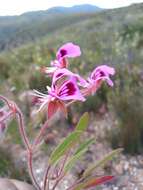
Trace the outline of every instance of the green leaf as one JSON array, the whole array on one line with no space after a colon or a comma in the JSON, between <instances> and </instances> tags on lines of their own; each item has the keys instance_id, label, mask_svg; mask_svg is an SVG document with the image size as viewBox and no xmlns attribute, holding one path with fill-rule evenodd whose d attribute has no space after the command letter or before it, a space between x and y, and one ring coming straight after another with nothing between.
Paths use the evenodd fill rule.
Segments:
<instances>
[{"instance_id":1,"label":"green leaf","mask_svg":"<svg viewBox=\"0 0 143 190\"><path fill-rule=\"evenodd\" d=\"M81 144L75 153L75 155L79 153L81 151L88 148L88 146L94 142L94 138L90 139L88 139L88 140Z\"/></svg>"},{"instance_id":2,"label":"green leaf","mask_svg":"<svg viewBox=\"0 0 143 190\"><path fill-rule=\"evenodd\" d=\"M75 129L77 131L85 131L88 125L89 118L89 114L87 112L83 114L80 119Z\"/></svg>"},{"instance_id":3,"label":"green leaf","mask_svg":"<svg viewBox=\"0 0 143 190\"><path fill-rule=\"evenodd\" d=\"M55 164L61 157L62 156L63 156L65 152L72 148L74 144L75 145L80 139L81 131L76 131L72 133L70 135L64 139L62 143L58 145L56 149L54 150L49 159L49 163L51 164Z\"/></svg>"},{"instance_id":4,"label":"green leaf","mask_svg":"<svg viewBox=\"0 0 143 190\"><path fill-rule=\"evenodd\" d=\"M84 149L76 154L76 155L73 156L66 165L64 169L65 172L68 172L75 164L87 150L87 149L88 148Z\"/></svg>"},{"instance_id":5,"label":"green leaf","mask_svg":"<svg viewBox=\"0 0 143 190\"><path fill-rule=\"evenodd\" d=\"M66 172L70 170L81 157L87 150L89 145L93 143L94 141L93 137L92 139L90 139L85 142L81 144L73 156L69 161L65 167L64 169L65 171Z\"/></svg>"},{"instance_id":6,"label":"green leaf","mask_svg":"<svg viewBox=\"0 0 143 190\"><path fill-rule=\"evenodd\" d=\"M122 152L123 149L121 148L114 150L106 155L102 160L99 160L94 166L93 164L84 172L83 177L86 177L92 173L95 169L104 165L104 163L105 165L107 161L108 163L108 161L113 159L114 156Z\"/></svg>"},{"instance_id":7,"label":"green leaf","mask_svg":"<svg viewBox=\"0 0 143 190\"><path fill-rule=\"evenodd\" d=\"M67 172L70 170L81 157L87 150L89 145L93 143L94 141L93 137L92 139L90 139L85 142L81 144L75 153L69 161L64 168L64 171Z\"/></svg>"}]
</instances>

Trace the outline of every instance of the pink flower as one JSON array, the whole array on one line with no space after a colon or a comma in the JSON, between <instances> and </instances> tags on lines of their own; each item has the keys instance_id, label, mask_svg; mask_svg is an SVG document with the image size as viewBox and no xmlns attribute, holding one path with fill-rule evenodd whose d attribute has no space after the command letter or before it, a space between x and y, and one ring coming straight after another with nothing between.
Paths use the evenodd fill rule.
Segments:
<instances>
[{"instance_id":1,"label":"pink flower","mask_svg":"<svg viewBox=\"0 0 143 190\"><path fill-rule=\"evenodd\" d=\"M59 87L54 84L53 86L52 84L52 88L49 90L49 94L53 97L57 98L57 99L65 101L66 100L74 100L85 101L85 99L81 94L79 89L77 85L77 82L75 77L71 77L71 79L63 82L63 84Z\"/></svg>"},{"instance_id":2,"label":"pink flower","mask_svg":"<svg viewBox=\"0 0 143 190\"><path fill-rule=\"evenodd\" d=\"M37 91L36 90L34 95L38 97L39 99L40 108L38 109L41 110L44 106L48 107L48 118L50 118L56 111L60 109L61 110L65 113L66 113L66 103L68 103L74 101L85 101L85 99L82 95L78 87L77 83L76 78L71 76L70 80L66 80L64 81L60 84L53 83L51 88L49 87L47 87L48 91L47 90L47 94L44 94Z\"/></svg>"},{"instance_id":3,"label":"pink flower","mask_svg":"<svg viewBox=\"0 0 143 190\"><path fill-rule=\"evenodd\" d=\"M100 87L103 81L105 81L109 84L108 85L112 87L114 85L111 79L110 78L110 74L111 76L115 74L115 69L106 65L101 65L94 69L87 81L88 83L87 87L82 91L82 94L85 96L92 94L94 94Z\"/></svg>"},{"instance_id":4,"label":"pink flower","mask_svg":"<svg viewBox=\"0 0 143 190\"><path fill-rule=\"evenodd\" d=\"M68 43L67 43L60 47L57 52L56 56L57 60L52 61L51 64L52 67L46 67L42 68L42 70L45 74L49 74L51 75L58 69L67 68L68 66L68 60L65 58L72 58L77 57L81 55L80 47L70 42Z\"/></svg>"},{"instance_id":5,"label":"pink flower","mask_svg":"<svg viewBox=\"0 0 143 190\"><path fill-rule=\"evenodd\" d=\"M70 42L65 44L61 47L60 47L56 55L58 61L60 61L64 58L68 58L66 57L71 58L77 57L81 55L80 47Z\"/></svg>"},{"instance_id":6,"label":"pink flower","mask_svg":"<svg viewBox=\"0 0 143 190\"><path fill-rule=\"evenodd\" d=\"M115 69L106 65L101 65L94 69L94 71L92 72L89 80L94 82L97 81L102 80L106 80L109 85L109 86L113 86L113 83L111 79L110 80L110 75L114 75L115 73Z\"/></svg>"}]
</instances>

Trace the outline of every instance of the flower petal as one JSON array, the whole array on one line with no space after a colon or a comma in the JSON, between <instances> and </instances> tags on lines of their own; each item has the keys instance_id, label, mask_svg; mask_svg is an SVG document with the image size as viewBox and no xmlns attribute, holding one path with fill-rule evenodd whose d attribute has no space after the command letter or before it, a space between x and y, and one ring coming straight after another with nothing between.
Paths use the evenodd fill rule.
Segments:
<instances>
[{"instance_id":1,"label":"flower petal","mask_svg":"<svg viewBox=\"0 0 143 190\"><path fill-rule=\"evenodd\" d=\"M100 66L99 66L96 68L94 70L91 74L90 78L94 80L95 80L99 77L109 77L110 75L114 75L115 73L115 69L106 65L102 65Z\"/></svg>"},{"instance_id":2,"label":"flower petal","mask_svg":"<svg viewBox=\"0 0 143 190\"><path fill-rule=\"evenodd\" d=\"M110 75L114 75L115 73L115 69L106 65L103 65L99 66L96 68L94 70L91 74L91 75L88 81L94 83L94 84L98 82L96 81L102 80L106 80L109 85L112 86L113 86L113 83L111 79L110 80Z\"/></svg>"},{"instance_id":3,"label":"flower petal","mask_svg":"<svg viewBox=\"0 0 143 190\"><path fill-rule=\"evenodd\" d=\"M76 100L85 101L85 99L80 92L80 91L77 85L76 80L73 76L73 78L70 78L72 79L65 82L64 83L60 88L58 92L58 98L62 100Z\"/></svg>"},{"instance_id":4,"label":"flower petal","mask_svg":"<svg viewBox=\"0 0 143 190\"><path fill-rule=\"evenodd\" d=\"M57 55L56 55L58 60L60 60L66 57L76 57L81 55L80 47L70 42L65 44L61 47L60 47L57 53Z\"/></svg>"},{"instance_id":5,"label":"flower petal","mask_svg":"<svg viewBox=\"0 0 143 190\"><path fill-rule=\"evenodd\" d=\"M81 77L80 75L73 73L67 69L63 68L64 69L60 69L56 71L55 72L53 78L53 82L51 83L55 84L56 82L56 81L65 76L69 77L69 79L72 77L74 77L80 82L78 83L79 85L85 87L83 86L87 86L87 84L86 80Z\"/></svg>"}]
</instances>

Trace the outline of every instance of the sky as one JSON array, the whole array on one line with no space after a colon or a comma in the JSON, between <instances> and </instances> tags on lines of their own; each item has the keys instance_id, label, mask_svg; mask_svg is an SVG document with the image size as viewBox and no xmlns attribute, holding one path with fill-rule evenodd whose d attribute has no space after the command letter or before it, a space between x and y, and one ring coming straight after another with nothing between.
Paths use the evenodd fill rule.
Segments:
<instances>
[{"instance_id":1,"label":"sky","mask_svg":"<svg viewBox=\"0 0 143 190\"><path fill-rule=\"evenodd\" d=\"M49 8L57 6L64 6L68 7L79 4L91 4L96 5L102 8L116 8L120 7L127 6L133 3L139 3L143 2L143 0L0 0L0 15L17 15L21 14L25 12L31 11L42 10L46 10Z\"/></svg>"}]
</instances>

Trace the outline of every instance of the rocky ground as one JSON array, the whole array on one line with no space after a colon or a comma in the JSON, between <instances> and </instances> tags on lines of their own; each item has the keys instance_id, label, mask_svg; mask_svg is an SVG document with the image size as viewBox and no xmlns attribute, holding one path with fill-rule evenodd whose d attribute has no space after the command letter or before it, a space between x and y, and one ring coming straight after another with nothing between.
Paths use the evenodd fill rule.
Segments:
<instances>
[{"instance_id":1,"label":"rocky ground","mask_svg":"<svg viewBox=\"0 0 143 190\"><path fill-rule=\"evenodd\" d=\"M102 170L97 171L97 175L105 173L110 175L111 174L115 176L115 180L105 185L103 185L97 188L99 190L143 190L143 156L141 155L136 156L132 156L121 154L111 162ZM80 171L82 171L88 163L95 162L101 158L106 154L112 150L110 145L107 140L107 135L111 128L116 125L116 121L113 120L109 114L105 114L102 118L97 116L96 122L93 116L91 116L91 122L88 131L85 135L85 138L89 137L95 137L96 142L90 147L85 156L83 160L79 162L72 172L67 177L58 188L57 190L64 190L70 184L71 184L75 177L79 175ZM26 154L23 148L19 145L12 145L4 144L0 146L2 146L9 150L12 157L17 168L26 167ZM39 150L36 155L34 159L35 163L34 166L35 174L41 185L41 181L42 177L48 158L44 151ZM56 141L51 142L52 149L62 136L55 131L56 137ZM65 130L63 127L60 134L65 135L72 129Z\"/></svg>"}]
</instances>

